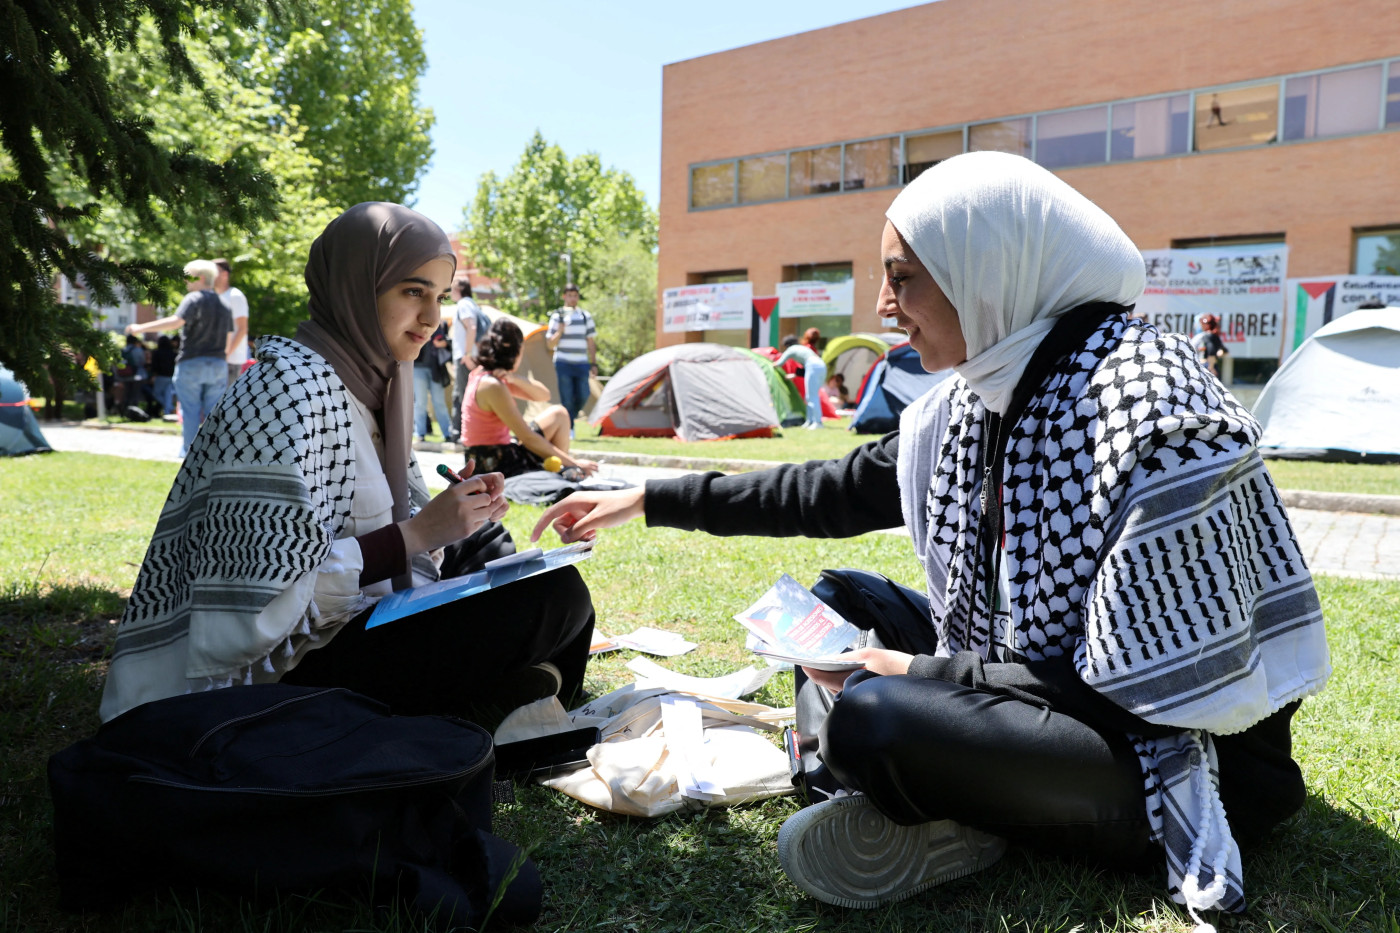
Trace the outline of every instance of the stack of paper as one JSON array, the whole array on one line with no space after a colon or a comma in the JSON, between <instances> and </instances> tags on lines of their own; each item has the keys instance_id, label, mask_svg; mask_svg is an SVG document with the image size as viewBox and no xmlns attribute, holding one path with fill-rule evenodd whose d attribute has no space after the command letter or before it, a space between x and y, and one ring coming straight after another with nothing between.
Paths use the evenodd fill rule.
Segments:
<instances>
[{"instance_id":1,"label":"stack of paper","mask_svg":"<svg viewBox=\"0 0 1400 933\"><path fill-rule=\"evenodd\" d=\"M856 641L859 630L785 573L759 600L734 617L758 639L758 644L750 647L760 656L808 667L830 670L854 670L863 666L861 662L836 658Z\"/></svg>"}]
</instances>

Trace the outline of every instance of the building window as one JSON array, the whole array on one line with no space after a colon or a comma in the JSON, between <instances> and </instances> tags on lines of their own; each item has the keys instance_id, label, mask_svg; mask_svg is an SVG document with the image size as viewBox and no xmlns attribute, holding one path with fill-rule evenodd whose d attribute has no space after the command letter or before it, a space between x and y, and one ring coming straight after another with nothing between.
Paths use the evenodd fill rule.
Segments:
<instances>
[{"instance_id":1,"label":"building window","mask_svg":"<svg viewBox=\"0 0 1400 933\"><path fill-rule=\"evenodd\" d=\"M907 184L927 169L948 158L962 153L964 149L963 132L961 128L956 130L905 137L905 151L903 171L903 182Z\"/></svg>"},{"instance_id":2,"label":"building window","mask_svg":"<svg viewBox=\"0 0 1400 933\"><path fill-rule=\"evenodd\" d=\"M1400 275L1400 227L1390 229L1359 231L1354 235L1354 254L1353 273L1359 275Z\"/></svg>"},{"instance_id":3,"label":"building window","mask_svg":"<svg viewBox=\"0 0 1400 933\"><path fill-rule=\"evenodd\" d=\"M1107 145L1106 141L1108 110L1105 105L1040 115L1036 120L1036 135L1035 158L1040 165L1050 168L1101 163L1106 160Z\"/></svg>"},{"instance_id":4,"label":"building window","mask_svg":"<svg viewBox=\"0 0 1400 933\"><path fill-rule=\"evenodd\" d=\"M969 151L999 151L1023 156L1029 158L1031 154L1031 117L976 124L969 127Z\"/></svg>"},{"instance_id":5,"label":"building window","mask_svg":"<svg viewBox=\"0 0 1400 933\"><path fill-rule=\"evenodd\" d=\"M787 197L787 158L785 154L779 154L742 159L738 164L739 203L747 203L782 199Z\"/></svg>"},{"instance_id":6,"label":"building window","mask_svg":"<svg viewBox=\"0 0 1400 933\"><path fill-rule=\"evenodd\" d=\"M1378 100L1381 87L1382 69L1380 64L1288 79L1285 83L1283 133L1283 139L1294 140L1360 133L1378 129Z\"/></svg>"},{"instance_id":7,"label":"building window","mask_svg":"<svg viewBox=\"0 0 1400 933\"><path fill-rule=\"evenodd\" d=\"M735 197L735 164L731 162L692 168L691 179L691 208L699 208L733 204Z\"/></svg>"},{"instance_id":8,"label":"building window","mask_svg":"<svg viewBox=\"0 0 1400 933\"><path fill-rule=\"evenodd\" d=\"M1286 238L1284 233L1269 233L1263 234L1228 235L1216 237L1176 238L1171 241L1171 249L1211 248L1233 246L1286 246Z\"/></svg>"},{"instance_id":9,"label":"building window","mask_svg":"<svg viewBox=\"0 0 1400 933\"><path fill-rule=\"evenodd\" d=\"M1200 92L1196 93L1195 118L1195 151L1205 151L1271 143L1277 141L1279 85L1276 81L1244 87Z\"/></svg>"},{"instance_id":10,"label":"building window","mask_svg":"<svg viewBox=\"0 0 1400 933\"><path fill-rule=\"evenodd\" d=\"M1385 123L1387 127L1400 126L1400 58L1388 62L1388 76L1385 103Z\"/></svg>"},{"instance_id":11,"label":"building window","mask_svg":"<svg viewBox=\"0 0 1400 933\"><path fill-rule=\"evenodd\" d=\"M899 156L898 137L887 138L847 144L845 148L845 160L843 190L886 187L897 183L899 176Z\"/></svg>"},{"instance_id":12,"label":"building window","mask_svg":"<svg viewBox=\"0 0 1400 933\"><path fill-rule=\"evenodd\" d=\"M789 195L793 197L822 194L839 191L841 186L841 145L798 151L790 154Z\"/></svg>"},{"instance_id":13,"label":"building window","mask_svg":"<svg viewBox=\"0 0 1400 933\"><path fill-rule=\"evenodd\" d=\"M1189 95L1183 94L1112 105L1111 159L1115 161L1158 157L1183 154L1188 151L1189 131Z\"/></svg>"}]
</instances>

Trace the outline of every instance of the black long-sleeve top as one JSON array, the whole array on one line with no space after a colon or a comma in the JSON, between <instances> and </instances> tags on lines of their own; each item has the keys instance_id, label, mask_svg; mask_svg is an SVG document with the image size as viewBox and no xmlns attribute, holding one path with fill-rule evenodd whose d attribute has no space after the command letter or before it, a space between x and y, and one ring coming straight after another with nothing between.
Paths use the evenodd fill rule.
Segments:
<instances>
[{"instance_id":1,"label":"black long-sleeve top","mask_svg":"<svg viewBox=\"0 0 1400 933\"><path fill-rule=\"evenodd\" d=\"M898 431L858 447L841 459L780 465L763 471L732 475L710 472L645 483L644 511L648 525L700 531L719 536L750 535L777 537L847 537L903 525L897 476ZM1220 792L1237 842L1243 846L1260 840L1268 830L1300 807L1306 795L1301 773L1291 756L1290 719L1300 704L1294 701L1238 735L1214 737L1222 775ZM908 670L911 676L948 680L1004 695L1070 715L1100 730L1162 737L1180 730L1150 723L1116 705L1078 678L1070 655L1025 663L987 663L969 651L950 658L917 655Z\"/></svg>"}]
</instances>

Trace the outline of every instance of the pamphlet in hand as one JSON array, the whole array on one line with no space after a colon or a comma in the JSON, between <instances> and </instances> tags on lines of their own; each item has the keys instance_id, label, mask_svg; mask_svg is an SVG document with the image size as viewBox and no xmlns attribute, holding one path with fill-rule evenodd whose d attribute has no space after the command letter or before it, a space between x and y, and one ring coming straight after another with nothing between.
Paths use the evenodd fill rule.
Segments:
<instances>
[{"instance_id":1,"label":"pamphlet in hand","mask_svg":"<svg viewBox=\"0 0 1400 933\"><path fill-rule=\"evenodd\" d=\"M379 601L366 624L367 629L483 592L487 590L578 562L590 556L594 541L587 540L545 551L536 548L487 563L481 571L391 593Z\"/></svg>"},{"instance_id":2,"label":"pamphlet in hand","mask_svg":"<svg viewBox=\"0 0 1400 933\"><path fill-rule=\"evenodd\" d=\"M753 649L759 655L803 666L827 670L853 670L864 666L859 662L836 657L856 640L859 630L785 573L771 589L735 618L762 642Z\"/></svg>"}]
</instances>

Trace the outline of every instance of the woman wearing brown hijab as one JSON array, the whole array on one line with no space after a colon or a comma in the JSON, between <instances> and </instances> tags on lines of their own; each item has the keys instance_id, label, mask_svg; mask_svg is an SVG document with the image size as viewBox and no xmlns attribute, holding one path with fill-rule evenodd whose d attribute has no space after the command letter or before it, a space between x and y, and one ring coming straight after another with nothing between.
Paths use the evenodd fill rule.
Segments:
<instances>
[{"instance_id":1,"label":"woman wearing brown hijab","mask_svg":"<svg viewBox=\"0 0 1400 933\"><path fill-rule=\"evenodd\" d=\"M377 596L476 568L509 538L495 521L507 510L500 474L473 476L433 497L427 490L411 450L412 361L435 328L455 270L455 256L443 231L425 217L399 205L364 202L334 219L312 246L306 269L310 316L292 340L272 336L259 341L258 365L225 394L205 421L173 485L119 628L101 711L104 721L142 702L192 691L270 681L348 687L386 702L397 712L461 714L580 690L593 624L592 601L572 566L366 632L364 625Z\"/></svg>"}]
</instances>

